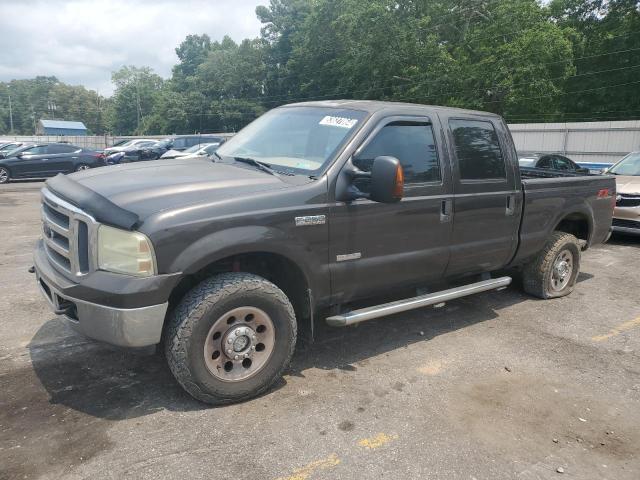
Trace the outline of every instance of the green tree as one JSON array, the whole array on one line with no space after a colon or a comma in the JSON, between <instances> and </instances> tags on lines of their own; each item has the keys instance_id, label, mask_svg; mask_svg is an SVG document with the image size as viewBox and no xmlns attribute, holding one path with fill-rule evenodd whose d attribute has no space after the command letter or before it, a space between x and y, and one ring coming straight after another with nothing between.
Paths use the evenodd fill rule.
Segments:
<instances>
[{"instance_id":1,"label":"green tree","mask_svg":"<svg viewBox=\"0 0 640 480\"><path fill-rule=\"evenodd\" d=\"M116 134L142 133L144 129L144 123L147 116L151 115L152 111L162 92L163 79L148 67L125 66L112 74L112 81L116 88L112 99L111 116L111 127Z\"/></svg>"}]
</instances>

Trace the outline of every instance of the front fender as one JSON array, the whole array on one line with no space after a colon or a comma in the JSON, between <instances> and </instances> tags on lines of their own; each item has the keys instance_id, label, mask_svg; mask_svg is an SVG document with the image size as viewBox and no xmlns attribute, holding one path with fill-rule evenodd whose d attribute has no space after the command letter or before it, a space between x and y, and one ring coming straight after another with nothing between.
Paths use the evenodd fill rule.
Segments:
<instances>
[{"instance_id":1,"label":"front fender","mask_svg":"<svg viewBox=\"0 0 640 480\"><path fill-rule=\"evenodd\" d=\"M309 287L320 296L329 291L329 274L327 262L322 250L318 251L309 244L304 242L299 238L288 234L283 230L273 227L255 225L251 226L239 226L211 233L194 242L176 256L169 266L169 271L180 271L186 274L192 274L218 261L235 255L251 253L269 253L282 256L297 265L306 277Z\"/></svg>"}]
</instances>

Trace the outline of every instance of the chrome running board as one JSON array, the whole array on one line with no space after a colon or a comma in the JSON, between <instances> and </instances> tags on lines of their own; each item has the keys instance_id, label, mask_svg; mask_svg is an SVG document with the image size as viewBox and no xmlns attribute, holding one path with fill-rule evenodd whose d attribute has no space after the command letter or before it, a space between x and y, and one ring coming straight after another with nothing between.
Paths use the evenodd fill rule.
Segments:
<instances>
[{"instance_id":1,"label":"chrome running board","mask_svg":"<svg viewBox=\"0 0 640 480\"><path fill-rule=\"evenodd\" d=\"M342 327L385 316L436 304L482 292L497 289L506 288L512 281L511 277L506 276L498 278L486 280L466 285L424 295L370 307L355 310L326 318L327 323L332 326Z\"/></svg>"}]
</instances>

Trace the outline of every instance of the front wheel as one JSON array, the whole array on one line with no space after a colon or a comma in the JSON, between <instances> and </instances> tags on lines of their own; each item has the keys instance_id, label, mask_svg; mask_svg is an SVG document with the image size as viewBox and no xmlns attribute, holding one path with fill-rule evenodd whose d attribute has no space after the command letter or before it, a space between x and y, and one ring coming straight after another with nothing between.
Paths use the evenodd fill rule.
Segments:
<instances>
[{"instance_id":1,"label":"front wheel","mask_svg":"<svg viewBox=\"0 0 640 480\"><path fill-rule=\"evenodd\" d=\"M262 277L246 273L225 273L207 279L189 291L172 313L168 321L165 332L164 349L169 366L176 379L187 392L200 401L216 405L244 400L258 395L266 390L279 378L291 359L296 342L297 326L294 311L286 295L276 286Z\"/></svg>"},{"instance_id":2,"label":"front wheel","mask_svg":"<svg viewBox=\"0 0 640 480\"><path fill-rule=\"evenodd\" d=\"M525 291L530 294L543 299L555 298L567 295L573 291L580 270L580 247L577 237L563 232L554 232L541 252L528 264L523 269L523 286Z\"/></svg>"},{"instance_id":3,"label":"front wheel","mask_svg":"<svg viewBox=\"0 0 640 480\"><path fill-rule=\"evenodd\" d=\"M10 174L9 170L5 167L0 167L0 184L8 183L10 179Z\"/></svg>"}]
</instances>

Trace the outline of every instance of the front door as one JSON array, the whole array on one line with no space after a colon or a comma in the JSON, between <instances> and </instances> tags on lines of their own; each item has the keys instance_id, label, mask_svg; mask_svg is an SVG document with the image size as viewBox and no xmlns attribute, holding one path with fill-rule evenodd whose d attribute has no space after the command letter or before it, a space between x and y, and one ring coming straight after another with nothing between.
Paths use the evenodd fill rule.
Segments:
<instances>
[{"instance_id":1,"label":"front door","mask_svg":"<svg viewBox=\"0 0 640 480\"><path fill-rule=\"evenodd\" d=\"M462 274L488 272L505 266L515 253L520 215L521 196L516 187L516 178L514 169L515 153L509 141L500 120L457 117L442 119L447 122L448 138L455 160L453 164L454 199L454 214L450 264L447 268L447 276L454 276Z\"/></svg>"},{"instance_id":2,"label":"front door","mask_svg":"<svg viewBox=\"0 0 640 480\"><path fill-rule=\"evenodd\" d=\"M47 145L38 145L21 151L21 155L15 163L11 167L13 175L18 178L41 178L46 176L48 158L47 155Z\"/></svg>"},{"instance_id":3,"label":"front door","mask_svg":"<svg viewBox=\"0 0 640 480\"><path fill-rule=\"evenodd\" d=\"M353 163L362 170L369 171L375 158L384 155L394 156L402 163L405 180L404 198L399 203L385 204L362 199L351 202L337 202L330 211L330 263L332 290L335 300L344 302L385 292L392 288L412 284L418 284L440 278L444 273L449 257L449 242L452 223L449 208L451 200L448 170L444 152L434 132L440 132L438 120L425 117L411 117L398 116L385 119L377 126L358 149L352 158ZM355 184L360 190L367 191L367 181L363 180Z\"/></svg>"}]
</instances>

